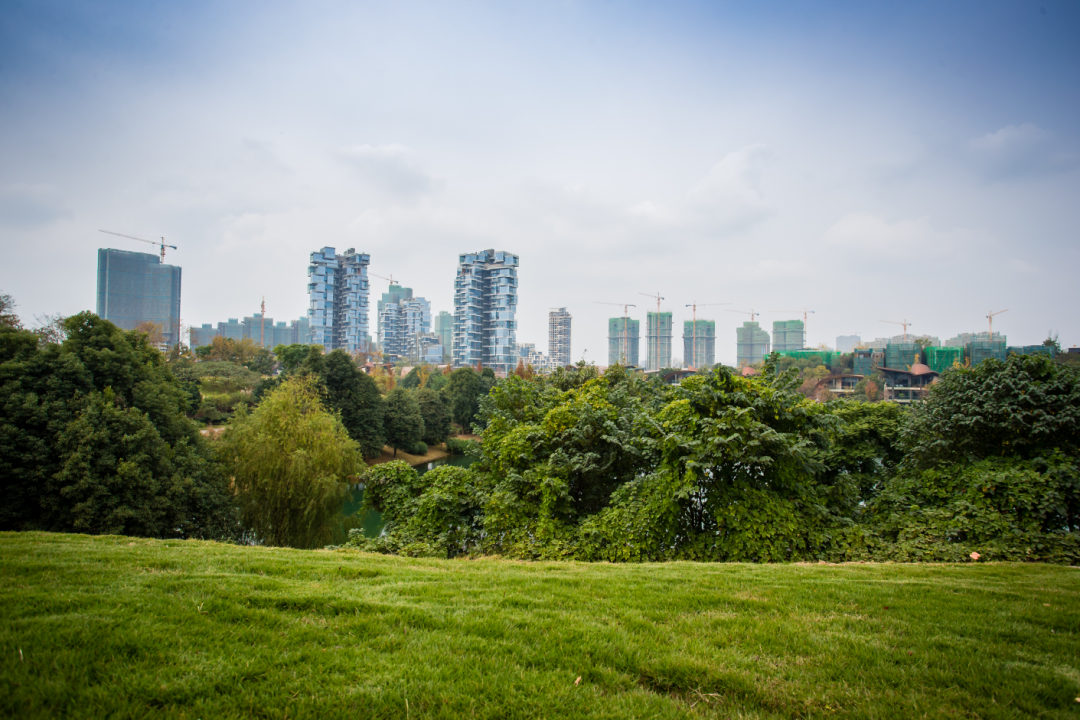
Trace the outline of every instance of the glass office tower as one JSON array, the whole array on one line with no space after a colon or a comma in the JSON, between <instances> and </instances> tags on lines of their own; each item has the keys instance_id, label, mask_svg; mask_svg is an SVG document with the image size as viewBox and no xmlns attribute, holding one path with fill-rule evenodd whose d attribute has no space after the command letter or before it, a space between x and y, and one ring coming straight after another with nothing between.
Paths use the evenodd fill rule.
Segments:
<instances>
[{"instance_id":1,"label":"glass office tower","mask_svg":"<svg viewBox=\"0 0 1080 720\"><path fill-rule=\"evenodd\" d=\"M124 330L134 329L142 323L151 322L161 326L164 344L171 346L180 341L181 267L164 264L158 255L114 249L98 249L98 259L96 313Z\"/></svg>"}]
</instances>

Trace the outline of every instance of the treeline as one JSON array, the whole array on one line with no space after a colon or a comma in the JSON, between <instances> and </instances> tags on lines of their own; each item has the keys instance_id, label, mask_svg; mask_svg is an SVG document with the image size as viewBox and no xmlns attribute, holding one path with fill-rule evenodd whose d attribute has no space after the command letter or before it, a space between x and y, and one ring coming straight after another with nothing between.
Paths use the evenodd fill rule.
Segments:
<instances>
[{"instance_id":1,"label":"treeline","mask_svg":"<svg viewBox=\"0 0 1080 720\"><path fill-rule=\"evenodd\" d=\"M1040 356L1019 356L946 371L923 403L909 407L836 400L819 404L802 395L797 370L779 371L774 355L759 376L741 377L721 367L668 388L612 368L601 378L590 368L527 380L513 376L493 389L480 408L485 428L480 457L469 469L442 467L420 476L400 462L372 468L365 481L365 502L388 520L384 535L373 540L354 533L349 545L367 550L413 555L495 554L519 558L624 561L694 560L771 562L829 560L961 561L971 558L1080 562L1080 373Z\"/></svg>"}]
</instances>

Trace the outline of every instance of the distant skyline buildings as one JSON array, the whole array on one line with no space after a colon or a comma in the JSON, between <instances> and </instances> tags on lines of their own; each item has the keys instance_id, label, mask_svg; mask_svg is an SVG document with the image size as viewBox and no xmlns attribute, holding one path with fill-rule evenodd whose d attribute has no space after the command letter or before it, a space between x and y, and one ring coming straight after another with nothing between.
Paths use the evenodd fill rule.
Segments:
<instances>
[{"instance_id":1,"label":"distant skyline buildings","mask_svg":"<svg viewBox=\"0 0 1080 720\"><path fill-rule=\"evenodd\" d=\"M309 320L312 344L321 344L326 350L343 349L350 353L357 353L370 347L369 323L369 297L368 268L371 257L365 253L357 253L353 247L338 255L333 247L325 247L311 253L308 268Z\"/></svg>"},{"instance_id":2,"label":"distant skyline buildings","mask_svg":"<svg viewBox=\"0 0 1080 720\"><path fill-rule=\"evenodd\" d=\"M659 370L671 366L672 348L673 313L669 311L665 312L655 312L649 311L646 317L647 353L648 351L646 370Z\"/></svg>"},{"instance_id":3,"label":"distant skyline buildings","mask_svg":"<svg viewBox=\"0 0 1080 720\"><path fill-rule=\"evenodd\" d=\"M271 350L278 345L303 344L310 344L310 334L307 316L290 322L282 321L275 322L273 318L267 317L264 322L260 313L255 313L240 320L236 318L229 318L227 322L219 322L215 325L207 323L189 329L189 345L192 349L211 344L214 337L220 336L237 341L249 339L261 346Z\"/></svg>"},{"instance_id":4,"label":"distant skyline buildings","mask_svg":"<svg viewBox=\"0 0 1080 720\"><path fill-rule=\"evenodd\" d=\"M159 255L101 247L98 251L96 314L125 330L131 330L146 322L155 323L161 327L164 345L172 346L181 341L180 333L181 291L181 267L164 264Z\"/></svg>"},{"instance_id":5,"label":"distant skyline buildings","mask_svg":"<svg viewBox=\"0 0 1080 720\"><path fill-rule=\"evenodd\" d=\"M481 364L498 372L510 373L515 369L518 358L516 343L517 275L519 257L509 252L489 250L460 254L454 290L453 365L458 366Z\"/></svg>"},{"instance_id":6,"label":"distant skyline buildings","mask_svg":"<svg viewBox=\"0 0 1080 720\"><path fill-rule=\"evenodd\" d=\"M716 324L713 320L699 319L695 321L684 321L683 337L684 343L684 361L687 366L697 369L710 368L715 364Z\"/></svg>"},{"instance_id":7,"label":"distant skyline buildings","mask_svg":"<svg viewBox=\"0 0 1080 720\"><path fill-rule=\"evenodd\" d=\"M635 367L639 366L640 335L640 320L623 317L617 317L608 319L608 366L618 364Z\"/></svg>"},{"instance_id":8,"label":"distant skyline buildings","mask_svg":"<svg viewBox=\"0 0 1080 720\"><path fill-rule=\"evenodd\" d=\"M569 365L572 363L571 356L571 345L572 341L571 328L572 317L565 307L549 310L548 337L548 358L551 364L556 367Z\"/></svg>"},{"instance_id":9,"label":"distant skyline buildings","mask_svg":"<svg viewBox=\"0 0 1080 720\"><path fill-rule=\"evenodd\" d=\"M420 338L431 334L431 303L423 297L414 296L412 288L391 284L388 290L378 302L378 342L384 355L392 359L408 359L419 360L423 354Z\"/></svg>"}]
</instances>

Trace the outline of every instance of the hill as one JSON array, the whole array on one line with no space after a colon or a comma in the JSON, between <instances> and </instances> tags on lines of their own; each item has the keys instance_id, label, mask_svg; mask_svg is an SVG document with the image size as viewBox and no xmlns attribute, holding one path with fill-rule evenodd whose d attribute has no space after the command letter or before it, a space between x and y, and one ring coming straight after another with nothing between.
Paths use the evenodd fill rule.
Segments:
<instances>
[{"instance_id":1,"label":"hill","mask_svg":"<svg viewBox=\"0 0 1080 720\"><path fill-rule=\"evenodd\" d=\"M220 544L35 533L0 533L0 714L9 717L554 717L993 717L1074 717L1080 706L1080 570L1036 564L894 565L601 564L411 559L337 551L301 551Z\"/></svg>"}]
</instances>

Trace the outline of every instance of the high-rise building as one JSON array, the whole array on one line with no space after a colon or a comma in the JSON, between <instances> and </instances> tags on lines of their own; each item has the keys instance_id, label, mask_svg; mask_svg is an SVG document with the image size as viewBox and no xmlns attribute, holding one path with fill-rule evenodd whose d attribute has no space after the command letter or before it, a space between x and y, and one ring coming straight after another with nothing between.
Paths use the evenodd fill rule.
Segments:
<instances>
[{"instance_id":1,"label":"high-rise building","mask_svg":"<svg viewBox=\"0 0 1080 720\"><path fill-rule=\"evenodd\" d=\"M548 356L549 362L555 366L566 366L571 364L571 323L572 317L565 307L549 311L549 349Z\"/></svg>"},{"instance_id":2,"label":"high-rise building","mask_svg":"<svg viewBox=\"0 0 1080 720\"><path fill-rule=\"evenodd\" d=\"M694 321L684 321L684 357L687 366L697 369L704 368L711 368L715 363L715 321L709 320L698 320Z\"/></svg>"},{"instance_id":3,"label":"high-rise building","mask_svg":"<svg viewBox=\"0 0 1080 720\"><path fill-rule=\"evenodd\" d=\"M453 336L453 322L454 316L450 313L446 311L441 311L438 315L434 317L434 333L438 336L440 344L443 349L444 354L448 356L452 348ZM445 362L445 359L439 362Z\"/></svg>"},{"instance_id":4,"label":"high-rise building","mask_svg":"<svg viewBox=\"0 0 1080 720\"><path fill-rule=\"evenodd\" d=\"M850 335L846 336L838 336L836 340L836 348L839 353L850 353L854 350L856 346L861 344L861 337L858 335Z\"/></svg>"},{"instance_id":5,"label":"high-rise building","mask_svg":"<svg viewBox=\"0 0 1080 720\"><path fill-rule=\"evenodd\" d=\"M181 267L166 265L158 255L123 250L102 248L98 250L97 291L96 311L99 316L126 330L131 330L143 323L155 323L161 327L164 345L172 346L180 341Z\"/></svg>"},{"instance_id":6,"label":"high-rise building","mask_svg":"<svg viewBox=\"0 0 1080 720\"><path fill-rule=\"evenodd\" d=\"M239 341L247 338L267 349L272 349L278 345L309 344L308 318L303 317L288 323L284 321L274 322L273 318L266 318L265 324L259 312L240 321L234 317L225 322L220 322L215 326L206 322L199 328L191 327L189 334L189 347L194 348L211 344L214 337L224 337Z\"/></svg>"},{"instance_id":7,"label":"high-rise building","mask_svg":"<svg viewBox=\"0 0 1080 720\"><path fill-rule=\"evenodd\" d=\"M737 335L737 363L739 367L755 364L764 360L765 356L770 353L770 337L768 332L762 329L757 321L745 321L742 327L736 329Z\"/></svg>"},{"instance_id":8,"label":"high-rise building","mask_svg":"<svg viewBox=\"0 0 1080 720\"><path fill-rule=\"evenodd\" d=\"M414 297L412 289L391 284L389 292L384 294L378 304L378 326L380 348L385 355L392 359L404 358L419 360L421 353L420 335L431 335L431 313L429 301L421 297Z\"/></svg>"},{"instance_id":9,"label":"high-rise building","mask_svg":"<svg viewBox=\"0 0 1080 720\"><path fill-rule=\"evenodd\" d=\"M786 321L773 321L773 333L771 341L771 349L776 351L789 350L802 350L805 346L805 328L802 320L790 320Z\"/></svg>"},{"instance_id":10,"label":"high-rise building","mask_svg":"<svg viewBox=\"0 0 1080 720\"><path fill-rule=\"evenodd\" d=\"M490 250L461 254L455 282L455 306L453 340L453 364L457 366L474 365L479 362L497 372L510 373L515 369L517 361L516 334L517 278L518 257L508 252Z\"/></svg>"},{"instance_id":11,"label":"high-rise building","mask_svg":"<svg viewBox=\"0 0 1080 720\"><path fill-rule=\"evenodd\" d=\"M640 321L622 317L608 319L608 340L609 346L608 365L618 364L639 367L640 332Z\"/></svg>"},{"instance_id":12,"label":"high-rise building","mask_svg":"<svg viewBox=\"0 0 1080 720\"><path fill-rule=\"evenodd\" d=\"M670 367L671 361L673 317L671 312L647 312L647 346L648 350L647 365L647 370L658 370Z\"/></svg>"},{"instance_id":13,"label":"high-rise building","mask_svg":"<svg viewBox=\"0 0 1080 720\"><path fill-rule=\"evenodd\" d=\"M326 247L311 253L308 272L309 309L308 314L312 344L322 345L326 350L343 349L351 353L367 350L371 344L368 333L369 291L367 271L371 259L367 253L357 253L352 247L339 256L333 247Z\"/></svg>"}]
</instances>

